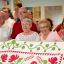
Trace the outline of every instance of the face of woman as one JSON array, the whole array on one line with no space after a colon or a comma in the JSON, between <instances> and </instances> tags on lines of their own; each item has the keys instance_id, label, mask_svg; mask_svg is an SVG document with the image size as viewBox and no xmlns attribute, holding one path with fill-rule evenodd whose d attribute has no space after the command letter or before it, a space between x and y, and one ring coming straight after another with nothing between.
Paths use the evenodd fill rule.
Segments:
<instances>
[{"instance_id":1,"label":"face of woman","mask_svg":"<svg viewBox=\"0 0 64 64\"><path fill-rule=\"evenodd\" d=\"M25 32L29 31L31 27L31 23L27 22L22 22L22 28L24 32Z\"/></svg>"},{"instance_id":2,"label":"face of woman","mask_svg":"<svg viewBox=\"0 0 64 64\"><path fill-rule=\"evenodd\" d=\"M50 31L48 26L47 23L44 23L39 25L40 31L41 32L44 34L46 34Z\"/></svg>"},{"instance_id":3,"label":"face of woman","mask_svg":"<svg viewBox=\"0 0 64 64\"><path fill-rule=\"evenodd\" d=\"M28 18L33 19L33 14L30 12L28 12Z\"/></svg>"},{"instance_id":4,"label":"face of woman","mask_svg":"<svg viewBox=\"0 0 64 64\"><path fill-rule=\"evenodd\" d=\"M9 14L8 9L3 9L3 11L5 14L5 18L8 19L9 18Z\"/></svg>"},{"instance_id":5,"label":"face of woman","mask_svg":"<svg viewBox=\"0 0 64 64\"><path fill-rule=\"evenodd\" d=\"M19 8L18 15L21 20L28 17L27 10L24 8Z\"/></svg>"},{"instance_id":6,"label":"face of woman","mask_svg":"<svg viewBox=\"0 0 64 64\"><path fill-rule=\"evenodd\" d=\"M16 11L16 13L19 9L16 5L14 9Z\"/></svg>"}]
</instances>

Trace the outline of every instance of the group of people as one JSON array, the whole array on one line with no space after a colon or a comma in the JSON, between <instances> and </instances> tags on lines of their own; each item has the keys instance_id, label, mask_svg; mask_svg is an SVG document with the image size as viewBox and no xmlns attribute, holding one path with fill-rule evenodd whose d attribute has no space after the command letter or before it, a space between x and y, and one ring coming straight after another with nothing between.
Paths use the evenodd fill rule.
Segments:
<instances>
[{"instance_id":1,"label":"group of people","mask_svg":"<svg viewBox=\"0 0 64 64\"><path fill-rule=\"evenodd\" d=\"M59 25L53 30L54 24L53 26L53 21L49 18L42 19L42 20L37 23L37 22L33 20L33 13L29 10L28 10L24 7L23 7L21 3L20 3L16 5L14 10L12 14L11 13L9 8L5 7L4 6L0 12L0 41L5 41L9 40L14 39L18 41L51 41L49 42L56 41L64 41L64 18L61 24Z\"/></svg>"}]
</instances>

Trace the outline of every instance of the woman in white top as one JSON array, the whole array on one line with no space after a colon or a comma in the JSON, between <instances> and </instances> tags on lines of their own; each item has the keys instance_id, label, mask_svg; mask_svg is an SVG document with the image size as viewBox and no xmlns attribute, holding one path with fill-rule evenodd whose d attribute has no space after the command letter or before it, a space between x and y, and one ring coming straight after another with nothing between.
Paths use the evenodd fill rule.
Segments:
<instances>
[{"instance_id":1,"label":"woman in white top","mask_svg":"<svg viewBox=\"0 0 64 64\"><path fill-rule=\"evenodd\" d=\"M15 22L14 19L12 19L10 15L11 13L9 8L5 7L3 7L2 10L5 14L5 23L4 24L8 27L10 27L8 28L12 31L13 26Z\"/></svg>"},{"instance_id":2,"label":"woman in white top","mask_svg":"<svg viewBox=\"0 0 64 64\"><path fill-rule=\"evenodd\" d=\"M9 40L11 33L10 35L11 30L10 32L9 27L6 26L8 25L4 25L5 21L5 13L2 11L0 11L0 42Z\"/></svg>"},{"instance_id":3,"label":"woman in white top","mask_svg":"<svg viewBox=\"0 0 64 64\"><path fill-rule=\"evenodd\" d=\"M58 41L62 41L60 37L59 36L56 31L51 31L50 29L51 27L49 21L46 19L45 19L39 22L39 24L40 34L39 34L42 42L43 41L51 41L49 42Z\"/></svg>"},{"instance_id":4,"label":"woman in white top","mask_svg":"<svg viewBox=\"0 0 64 64\"><path fill-rule=\"evenodd\" d=\"M40 41L39 35L35 32L29 29L32 27L32 20L28 18L26 18L22 20L22 26L23 32L17 35L16 40L19 41Z\"/></svg>"}]
</instances>

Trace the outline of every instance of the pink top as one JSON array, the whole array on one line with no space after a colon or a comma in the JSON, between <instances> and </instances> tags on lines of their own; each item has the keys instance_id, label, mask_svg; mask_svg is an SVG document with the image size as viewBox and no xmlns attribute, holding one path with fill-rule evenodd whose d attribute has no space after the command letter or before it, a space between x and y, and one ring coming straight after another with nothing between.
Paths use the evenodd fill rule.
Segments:
<instances>
[{"instance_id":1,"label":"pink top","mask_svg":"<svg viewBox=\"0 0 64 64\"><path fill-rule=\"evenodd\" d=\"M59 36L55 30L55 32L51 31L47 37L46 40L44 40L43 35L41 32L40 35L41 41L51 41L49 42L58 41L62 41L62 40Z\"/></svg>"}]
</instances>

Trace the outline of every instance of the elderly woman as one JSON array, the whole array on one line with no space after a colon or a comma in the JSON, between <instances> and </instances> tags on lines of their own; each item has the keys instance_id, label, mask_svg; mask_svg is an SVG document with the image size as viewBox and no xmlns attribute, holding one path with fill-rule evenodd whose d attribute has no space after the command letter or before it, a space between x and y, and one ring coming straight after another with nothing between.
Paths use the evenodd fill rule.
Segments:
<instances>
[{"instance_id":1,"label":"elderly woman","mask_svg":"<svg viewBox=\"0 0 64 64\"><path fill-rule=\"evenodd\" d=\"M0 42L9 40L10 34L9 35L10 32L9 27L5 26L4 22L5 24L5 13L2 11L0 11Z\"/></svg>"},{"instance_id":2,"label":"elderly woman","mask_svg":"<svg viewBox=\"0 0 64 64\"><path fill-rule=\"evenodd\" d=\"M17 35L16 40L21 41L40 41L39 35L35 32L31 30L30 31L32 24L32 20L28 18L26 18L22 20L22 26L23 32Z\"/></svg>"},{"instance_id":3,"label":"elderly woman","mask_svg":"<svg viewBox=\"0 0 64 64\"><path fill-rule=\"evenodd\" d=\"M21 21L14 23L11 36L12 39L15 39L18 33L19 34L21 32L23 32L22 27L22 19L28 18L28 16L27 9L25 7L21 7L21 9L20 7L18 13L20 20ZM32 25L31 30L38 32L36 31L38 31L36 26L32 21Z\"/></svg>"},{"instance_id":4,"label":"elderly woman","mask_svg":"<svg viewBox=\"0 0 64 64\"><path fill-rule=\"evenodd\" d=\"M59 32L58 33L59 35L62 39L63 41L64 39L64 18L61 24L61 28Z\"/></svg>"},{"instance_id":5,"label":"elderly woman","mask_svg":"<svg viewBox=\"0 0 64 64\"><path fill-rule=\"evenodd\" d=\"M41 41L62 41L60 37L59 36L56 31L54 32L50 30L51 26L49 22L49 20L46 19L42 20L41 23L40 21L38 25L39 25L40 32L39 36L40 34Z\"/></svg>"}]
</instances>

